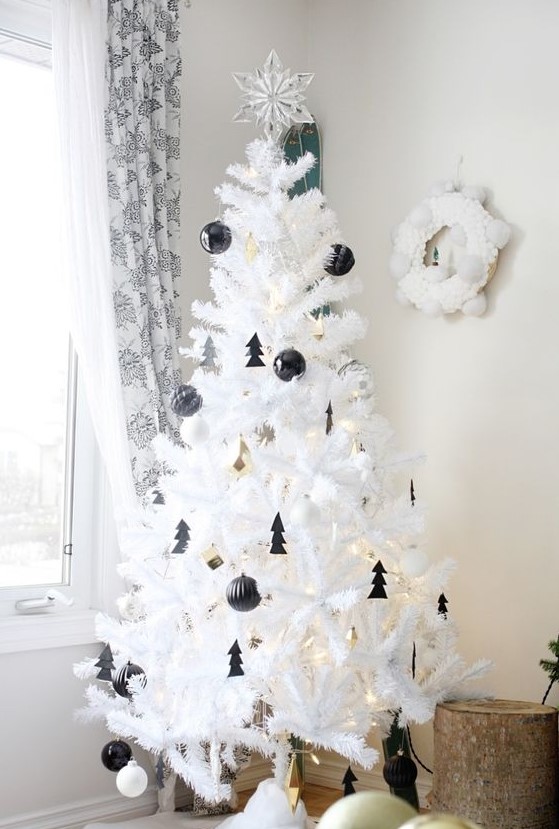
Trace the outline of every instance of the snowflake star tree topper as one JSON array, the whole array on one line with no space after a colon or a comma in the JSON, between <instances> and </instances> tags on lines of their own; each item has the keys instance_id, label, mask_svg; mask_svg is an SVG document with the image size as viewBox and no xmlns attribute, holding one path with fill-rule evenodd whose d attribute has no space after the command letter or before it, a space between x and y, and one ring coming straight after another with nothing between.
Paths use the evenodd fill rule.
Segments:
<instances>
[{"instance_id":1,"label":"snowflake star tree topper","mask_svg":"<svg viewBox=\"0 0 559 829\"><path fill-rule=\"evenodd\" d=\"M233 120L239 122L248 122L254 119L257 125L263 127L266 136L278 140L283 129L294 123L312 122L314 119L304 104L303 92L314 77L314 73L297 73L291 76L289 68L285 70L275 51L272 49L262 69L255 69L253 73L233 73L233 77L242 91L243 102Z\"/></svg>"}]
</instances>

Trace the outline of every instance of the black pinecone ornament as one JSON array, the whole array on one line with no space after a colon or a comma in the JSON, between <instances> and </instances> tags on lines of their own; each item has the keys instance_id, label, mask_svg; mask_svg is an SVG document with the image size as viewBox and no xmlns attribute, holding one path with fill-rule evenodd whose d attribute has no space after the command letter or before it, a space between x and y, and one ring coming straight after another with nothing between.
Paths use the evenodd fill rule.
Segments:
<instances>
[{"instance_id":1,"label":"black pinecone ornament","mask_svg":"<svg viewBox=\"0 0 559 829\"><path fill-rule=\"evenodd\" d=\"M170 405L173 412L182 417L191 417L199 411L202 405L202 398L199 394L194 386L185 384L181 384L174 391L171 396Z\"/></svg>"},{"instance_id":2,"label":"black pinecone ornament","mask_svg":"<svg viewBox=\"0 0 559 829\"><path fill-rule=\"evenodd\" d=\"M117 772L127 765L132 758L132 751L130 747L126 742L119 740L112 740L103 747L101 754L101 760L104 766L109 770L113 772Z\"/></svg>"},{"instance_id":3,"label":"black pinecone ornament","mask_svg":"<svg viewBox=\"0 0 559 829\"><path fill-rule=\"evenodd\" d=\"M397 754L389 758L385 763L383 769L383 777L388 786L393 789L403 789L412 786L415 782L417 775L417 767L414 761L409 757L405 755L402 751L398 751Z\"/></svg>"},{"instance_id":4,"label":"black pinecone ornament","mask_svg":"<svg viewBox=\"0 0 559 829\"><path fill-rule=\"evenodd\" d=\"M234 610L241 612L247 612L253 610L260 604L261 600L256 580L251 577L241 573L241 576L234 578L227 587L226 592L226 597L229 604Z\"/></svg>"},{"instance_id":5,"label":"black pinecone ornament","mask_svg":"<svg viewBox=\"0 0 559 829\"><path fill-rule=\"evenodd\" d=\"M230 247L232 239L231 229L219 220L207 224L203 227L200 236L200 242L205 251L215 255L223 253Z\"/></svg>"},{"instance_id":6,"label":"black pinecone ornament","mask_svg":"<svg viewBox=\"0 0 559 829\"><path fill-rule=\"evenodd\" d=\"M306 367L306 362L304 356L298 351L294 349L287 349L280 352L275 358L273 364L274 371L277 377L281 380L287 382L300 377L305 373Z\"/></svg>"},{"instance_id":7,"label":"black pinecone ornament","mask_svg":"<svg viewBox=\"0 0 559 829\"><path fill-rule=\"evenodd\" d=\"M331 246L331 251L326 258L324 265L324 270L329 274L333 276L341 276L345 275L351 270L355 263L353 252L348 246L341 244L336 244Z\"/></svg>"},{"instance_id":8,"label":"black pinecone ornament","mask_svg":"<svg viewBox=\"0 0 559 829\"><path fill-rule=\"evenodd\" d=\"M130 662L128 662L119 668L115 673L112 681L113 687L116 693L121 696L130 699L133 697L128 687L128 682L131 677L136 676L143 676L143 680L142 684L145 685L146 679L144 670L139 666Z\"/></svg>"}]
</instances>

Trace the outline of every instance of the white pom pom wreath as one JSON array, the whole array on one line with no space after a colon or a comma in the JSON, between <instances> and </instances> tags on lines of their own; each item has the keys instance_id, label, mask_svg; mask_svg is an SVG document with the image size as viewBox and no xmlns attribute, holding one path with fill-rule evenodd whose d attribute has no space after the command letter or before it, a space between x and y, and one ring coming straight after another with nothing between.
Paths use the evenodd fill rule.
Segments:
<instances>
[{"instance_id":1,"label":"white pom pom wreath","mask_svg":"<svg viewBox=\"0 0 559 829\"><path fill-rule=\"evenodd\" d=\"M433 219L433 215L429 205L424 202L422 204L413 209L409 215L408 220L414 227L419 229L425 227L431 223Z\"/></svg>"},{"instance_id":2,"label":"white pom pom wreath","mask_svg":"<svg viewBox=\"0 0 559 829\"><path fill-rule=\"evenodd\" d=\"M401 253L393 253L390 259L389 266L390 272L394 278L399 280L406 275L410 268L410 258Z\"/></svg>"},{"instance_id":3,"label":"white pom pom wreath","mask_svg":"<svg viewBox=\"0 0 559 829\"><path fill-rule=\"evenodd\" d=\"M144 769L137 765L136 761L130 760L128 764L121 769L117 774L116 779L116 784L117 788L121 794L127 797L138 797L146 790L148 782L148 777Z\"/></svg>"},{"instance_id":4,"label":"white pom pom wreath","mask_svg":"<svg viewBox=\"0 0 559 829\"><path fill-rule=\"evenodd\" d=\"M497 248L502 249L508 242L510 238L511 232L510 226L502 220L494 219L489 224L487 230L487 237L493 242Z\"/></svg>"},{"instance_id":5,"label":"white pom pom wreath","mask_svg":"<svg viewBox=\"0 0 559 829\"><path fill-rule=\"evenodd\" d=\"M480 187L464 188L460 191L447 191L445 182L440 182L431 189L432 194L411 211L407 219L396 228L390 262L390 272L398 282L397 301L404 305L404 297L417 308L432 316L461 310L482 291L495 271L499 249L505 245L510 237L510 228L506 223L493 218L480 203L486 192ZM464 255L459 258L457 271L453 272L443 260L436 266L425 264L427 243L444 227L449 227L452 241L464 248ZM485 297L477 303L468 306L468 315L479 315L485 305Z\"/></svg>"},{"instance_id":6,"label":"white pom pom wreath","mask_svg":"<svg viewBox=\"0 0 559 829\"><path fill-rule=\"evenodd\" d=\"M467 254L462 256L458 264L457 273L461 280L472 285L478 282L483 278L485 271L483 262L480 256L473 254Z\"/></svg>"},{"instance_id":7,"label":"white pom pom wreath","mask_svg":"<svg viewBox=\"0 0 559 829\"><path fill-rule=\"evenodd\" d=\"M482 316L487 308L487 300L484 292L481 292L473 298L464 303L462 310L463 314L469 316Z\"/></svg>"}]
</instances>

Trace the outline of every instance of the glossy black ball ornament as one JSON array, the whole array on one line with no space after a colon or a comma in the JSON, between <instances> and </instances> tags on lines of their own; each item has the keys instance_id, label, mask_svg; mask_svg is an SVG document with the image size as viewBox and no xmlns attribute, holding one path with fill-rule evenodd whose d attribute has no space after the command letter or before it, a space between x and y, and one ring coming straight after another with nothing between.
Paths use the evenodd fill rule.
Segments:
<instances>
[{"instance_id":1,"label":"glossy black ball ornament","mask_svg":"<svg viewBox=\"0 0 559 829\"><path fill-rule=\"evenodd\" d=\"M128 682L131 677L136 676L142 676L143 680L142 685L145 685L146 679L144 670L139 666L133 663L129 662L115 671L112 682L114 690L119 695L131 699L132 695L128 687Z\"/></svg>"},{"instance_id":2,"label":"glossy black ball ornament","mask_svg":"<svg viewBox=\"0 0 559 829\"><path fill-rule=\"evenodd\" d=\"M324 268L326 272L333 276L340 276L345 275L351 270L355 263L354 255L350 248L342 244L336 244L331 247L331 252L327 257L324 263Z\"/></svg>"},{"instance_id":3,"label":"glossy black ball ornament","mask_svg":"<svg viewBox=\"0 0 559 829\"><path fill-rule=\"evenodd\" d=\"M299 351L292 349L287 349L280 352L275 358L273 364L274 371L276 375L280 380L288 382L295 378L299 378L305 373L306 367L306 362L304 357Z\"/></svg>"},{"instance_id":4,"label":"glossy black ball ornament","mask_svg":"<svg viewBox=\"0 0 559 829\"><path fill-rule=\"evenodd\" d=\"M414 761L409 757L399 752L390 758L385 763L383 769L383 776L386 782L391 788L396 789L408 788L414 784L417 776L417 767Z\"/></svg>"},{"instance_id":5,"label":"glossy black ball ornament","mask_svg":"<svg viewBox=\"0 0 559 829\"><path fill-rule=\"evenodd\" d=\"M170 403L171 409L178 415L182 417L190 417L198 412L202 405L202 398L194 387L186 384L182 384L172 393Z\"/></svg>"},{"instance_id":6,"label":"glossy black ball ornament","mask_svg":"<svg viewBox=\"0 0 559 829\"><path fill-rule=\"evenodd\" d=\"M229 227L220 221L214 221L204 226L200 234L200 242L202 246L208 253L216 255L223 253L230 247L232 239L231 231Z\"/></svg>"},{"instance_id":7,"label":"glossy black ball ornament","mask_svg":"<svg viewBox=\"0 0 559 829\"><path fill-rule=\"evenodd\" d=\"M127 765L132 758L132 751L130 747L126 742L119 740L114 740L106 744L103 748L101 754L101 760L104 766L109 770L113 772L117 772Z\"/></svg>"},{"instance_id":8,"label":"glossy black ball ornament","mask_svg":"<svg viewBox=\"0 0 559 829\"><path fill-rule=\"evenodd\" d=\"M226 597L229 604L234 610L241 612L247 612L253 610L260 604L261 600L256 580L249 576L243 574L231 581L227 587L226 592Z\"/></svg>"}]
</instances>

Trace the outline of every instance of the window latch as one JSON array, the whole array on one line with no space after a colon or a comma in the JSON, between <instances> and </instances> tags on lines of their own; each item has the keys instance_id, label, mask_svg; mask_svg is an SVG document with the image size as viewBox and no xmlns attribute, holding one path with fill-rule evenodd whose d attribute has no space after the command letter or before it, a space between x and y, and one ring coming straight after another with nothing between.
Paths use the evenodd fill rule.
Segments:
<instances>
[{"instance_id":1,"label":"window latch","mask_svg":"<svg viewBox=\"0 0 559 829\"><path fill-rule=\"evenodd\" d=\"M43 597L37 598L22 599L15 602L15 608L18 613L25 614L39 613L54 607L57 601L66 606L71 606L74 602L74 598L64 596L61 592L55 589L50 589Z\"/></svg>"}]
</instances>

